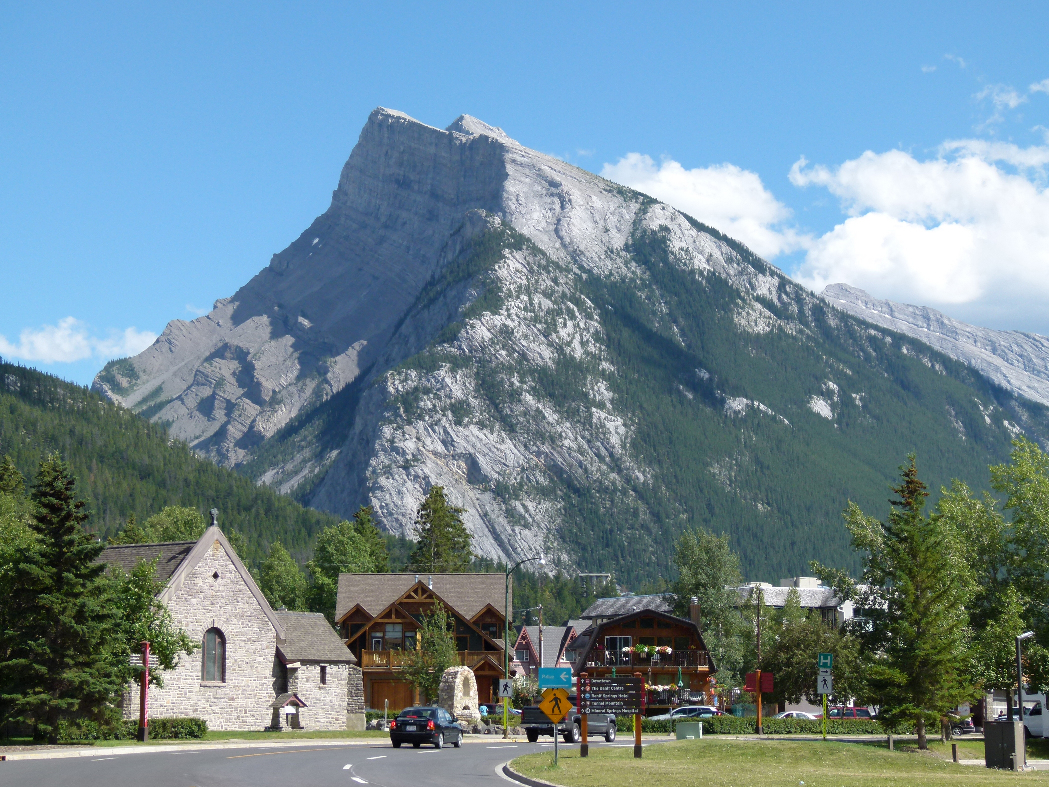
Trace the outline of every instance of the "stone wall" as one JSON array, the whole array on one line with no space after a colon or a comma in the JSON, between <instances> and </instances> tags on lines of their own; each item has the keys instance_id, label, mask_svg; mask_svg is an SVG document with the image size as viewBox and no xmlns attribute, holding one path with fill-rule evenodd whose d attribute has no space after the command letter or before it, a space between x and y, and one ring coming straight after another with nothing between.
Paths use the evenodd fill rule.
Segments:
<instances>
[{"instance_id":1,"label":"stone wall","mask_svg":"<svg viewBox=\"0 0 1049 787\"><path fill-rule=\"evenodd\" d=\"M288 691L299 696L308 707L299 710L299 724L303 729L322 730L343 730L347 728L346 701L350 665L344 663L327 665L326 683L322 685L320 681L320 671L321 663L303 662L299 668L288 667Z\"/></svg>"},{"instance_id":2,"label":"stone wall","mask_svg":"<svg viewBox=\"0 0 1049 787\"><path fill-rule=\"evenodd\" d=\"M366 706L364 694L363 673L360 667L353 665L348 665L348 685L346 711L346 728L352 730L364 730L366 722L365 710Z\"/></svg>"},{"instance_id":3,"label":"stone wall","mask_svg":"<svg viewBox=\"0 0 1049 787\"><path fill-rule=\"evenodd\" d=\"M149 697L149 717L201 717L215 730L262 730L272 723L272 703L284 683L281 666L276 656L276 631L219 542L214 543L167 605L176 626L182 627L199 649L189 656L182 654L179 665L173 670L163 674L164 688L151 687ZM205 683L202 679L202 644L205 631L213 626L222 631L226 640L226 681ZM138 718L138 684L125 693L124 718ZM342 686L346 685L346 672L342 671Z\"/></svg>"}]
</instances>

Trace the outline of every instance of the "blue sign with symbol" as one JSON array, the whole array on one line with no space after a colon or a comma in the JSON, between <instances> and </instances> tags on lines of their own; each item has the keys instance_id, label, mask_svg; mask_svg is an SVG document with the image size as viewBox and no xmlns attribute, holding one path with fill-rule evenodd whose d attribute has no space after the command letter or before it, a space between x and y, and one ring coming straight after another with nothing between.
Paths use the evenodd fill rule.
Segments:
<instances>
[{"instance_id":1,"label":"blue sign with symbol","mask_svg":"<svg viewBox=\"0 0 1049 787\"><path fill-rule=\"evenodd\" d=\"M572 670L568 667L562 668L540 668L538 672L538 681L540 689L551 688L559 688L572 689Z\"/></svg>"}]
</instances>

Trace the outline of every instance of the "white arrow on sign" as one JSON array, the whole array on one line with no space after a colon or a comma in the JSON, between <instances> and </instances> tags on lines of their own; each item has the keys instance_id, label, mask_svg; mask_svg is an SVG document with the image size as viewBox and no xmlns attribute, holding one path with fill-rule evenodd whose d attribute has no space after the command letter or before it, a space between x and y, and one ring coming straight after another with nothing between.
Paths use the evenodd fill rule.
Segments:
<instances>
[{"instance_id":1,"label":"white arrow on sign","mask_svg":"<svg viewBox=\"0 0 1049 787\"><path fill-rule=\"evenodd\" d=\"M512 681L504 679L499 681L499 691L498 696L501 698L512 698L513 694L512 687Z\"/></svg>"}]
</instances>

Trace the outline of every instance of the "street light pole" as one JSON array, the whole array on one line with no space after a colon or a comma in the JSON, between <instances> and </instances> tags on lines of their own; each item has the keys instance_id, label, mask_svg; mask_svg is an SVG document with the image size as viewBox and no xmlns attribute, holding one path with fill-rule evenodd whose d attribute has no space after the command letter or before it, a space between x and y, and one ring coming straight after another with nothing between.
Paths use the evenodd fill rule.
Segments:
<instances>
[{"instance_id":1,"label":"street light pole","mask_svg":"<svg viewBox=\"0 0 1049 787\"><path fill-rule=\"evenodd\" d=\"M1020 722L1023 723L1023 699L1022 656L1021 645L1022 641L1033 637L1035 632L1027 631L1016 637L1017 697L1017 709ZM1025 735L1021 733L1015 745L1016 750L1014 768L1016 770L1022 770L1026 763L1026 754L1025 750L1026 744ZM1012 706L1010 702L1009 713L1009 720L1012 721Z\"/></svg>"},{"instance_id":2,"label":"street light pole","mask_svg":"<svg viewBox=\"0 0 1049 787\"><path fill-rule=\"evenodd\" d=\"M520 560L511 567L508 560L505 569L505 591L504 614L504 680L509 680L509 637L511 617L511 611L509 607L509 583L513 572L523 564L534 561L539 561L540 565L545 565L545 559L540 555ZM503 697L504 711L504 725L503 738L508 740L508 720L509 698Z\"/></svg>"}]
</instances>

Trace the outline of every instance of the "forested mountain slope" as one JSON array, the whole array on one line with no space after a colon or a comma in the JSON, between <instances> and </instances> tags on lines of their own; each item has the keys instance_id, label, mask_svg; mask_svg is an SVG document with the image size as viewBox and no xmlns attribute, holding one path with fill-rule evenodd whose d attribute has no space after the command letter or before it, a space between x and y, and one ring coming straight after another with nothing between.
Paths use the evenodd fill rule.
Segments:
<instances>
[{"instance_id":1,"label":"forested mountain slope","mask_svg":"<svg viewBox=\"0 0 1049 787\"><path fill-rule=\"evenodd\" d=\"M278 539L301 559L307 553L312 536L323 527L338 521L331 515L308 509L266 487L256 486L250 479L195 456L185 443L171 439L164 428L153 424L87 390L47 374L0 361L0 455L9 455L30 483L41 458L55 450L68 462L78 481L78 488L90 511L89 527L103 537L116 533L133 513L140 523L169 504L192 507L202 512L218 507L222 529L236 531L247 539L249 550L245 558L253 562L264 554L272 541Z\"/></svg>"},{"instance_id":2,"label":"forested mountain slope","mask_svg":"<svg viewBox=\"0 0 1049 787\"><path fill-rule=\"evenodd\" d=\"M520 145L500 131L465 115L443 131L388 110L375 110L350 157L328 211L240 291L199 321L171 323L155 345L137 357L110 364L95 381L99 389L171 428L199 451L342 517L368 502L390 532L406 534L426 488L441 483L453 503L463 506L476 549L485 557L526 556L541 550L562 565L614 572L629 585L669 573L675 537L690 524L730 533L749 577L771 579L804 571L810 558L844 566L855 560L839 518L848 498L878 511L907 452L916 450L924 477L934 489L954 477L983 481L988 464L1006 458L1011 437L1021 430L1043 442L1049 430L1046 408L1018 398L925 345L833 309L740 245L664 204Z\"/></svg>"}]
</instances>

